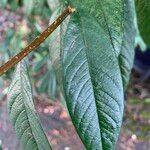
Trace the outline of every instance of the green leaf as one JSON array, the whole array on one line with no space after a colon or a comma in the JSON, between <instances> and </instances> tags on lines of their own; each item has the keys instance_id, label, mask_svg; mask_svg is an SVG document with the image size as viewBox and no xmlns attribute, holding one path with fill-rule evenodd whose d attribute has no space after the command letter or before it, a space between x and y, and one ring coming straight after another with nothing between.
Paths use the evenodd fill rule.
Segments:
<instances>
[{"instance_id":1,"label":"green leaf","mask_svg":"<svg viewBox=\"0 0 150 150\"><path fill-rule=\"evenodd\" d=\"M9 5L10 5L10 9L14 11L16 11L16 10L19 6L19 1L18 0L14 0L12 1L8 1Z\"/></svg>"},{"instance_id":2,"label":"green leaf","mask_svg":"<svg viewBox=\"0 0 150 150\"><path fill-rule=\"evenodd\" d=\"M32 0L33 2L32 12L36 15L38 15L44 18L49 18L49 17L51 13L51 11L47 6L46 0ZM30 3L30 0L29 1Z\"/></svg>"},{"instance_id":3,"label":"green leaf","mask_svg":"<svg viewBox=\"0 0 150 150\"><path fill-rule=\"evenodd\" d=\"M129 80L132 67L133 67L134 53L135 34L134 17L135 4L133 0L127 0L125 1L124 10L125 10L124 15L124 33L122 45L122 49L120 54L119 57L120 68L123 82L124 88L125 90L127 85L127 84Z\"/></svg>"},{"instance_id":4,"label":"green leaf","mask_svg":"<svg viewBox=\"0 0 150 150\"><path fill-rule=\"evenodd\" d=\"M49 39L49 47L51 59L52 65L53 63L54 68L56 68L56 71L60 66L60 50L61 34L61 27L59 26L51 35ZM49 24L52 24L61 13L61 10L63 9L59 8L58 9L54 11L50 19Z\"/></svg>"},{"instance_id":5,"label":"green leaf","mask_svg":"<svg viewBox=\"0 0 150 150\"><path fill-rule=\"evenodd\" d=\"M52 68L49 70L48 71L44 76L41 82L39 90L41 90L39 91L45 93L46 92L51 98L55 99L56 97L56 88L57 90L56 86L57 84L56 80L56 76L54 71Z\"/></svg>"},{"instance_id":6,"label":"green leaf","mask_svg":"<svg viewBox=\"0 0 150 150\"><path fill-rule=\"evenodd\" d=\"M33 71L36 73L41 70L42 67L46 64L49 59L49 57L46 53L44 56L39 54L40 53L35 53L35 63L34 61L35 65L33 67ZM38 59L38 57L39 57L39 58Z\"/></svg>"},{"instance_id":7,"label":"green leaf","mask_svg":"<svg viewBox=\"0 0 150 150\"><path fill-rule=\"evenodd\" d=\"M47 0L47 2L49 6L49 7L52 11L53 13L57 8L58 10L58 8L60 4L59 0Z\"/></svg>"},{"instance_id":8,"label":"green leaf","mask_svg":"<svg viewBox=\"0 0 150 150\"><path fill-rule=\"evenodd\" d=\"M121 48L122 39L123 33L123 28L122 24L123 20L123 0L98 0L100 1L94 0L68 0L71 5L78 9L80 7L88 11L89 14L95 17L100 25L109 36L109 40L113 46L114 51L117 57L119 55Z\"/></svg>"},{"instance_id":9,"label":"green leaf","mask_svg":"<svg viewBox=\"0 0 150 150\"><path fill-rule=\"evenodd\" d=\"M51 62L57 77L57 80L60 85L62 84L62 80L61 71L60 66L61 68L60 53L60 52L62 48L62 42L63 44L62 40L64 37L70 17L67 17L59 27L53 32L49 38L49 47ZM52 24L61 13L63 9L64 11L64 7L61 7L59 8L53 12L49 22L49 24Z\"/></svg>"},{"instance_id":10,"label":"green leaf","mask_svg":"<svg viewBox=\"0 0 150 150\"><path fill-rule=\"evenodd\" d=\"M32 92L30 81L28 76L26 63L23 61L18 64L18 65L11 85L9 90L8 97L9 102L8 103L9 107L9 111L10 117L18 137L20 140L22 144L24 149L29 150L38 150L36 149L43 150L50 150L51 148L49 144L45 134L40 123L39 118L34 107Z\"/></svg>"},{"instance_id":11,"label":"green leaf","mask_svg":"<svg viewBox=\"0 0 150 150\"><path fill-rule=\"evenodd\" d=\"M123 89L121 75L117 57L112 44L110 41L110 36L106 30L100 25L98 20L90 14L83 8L76 7L77 11L71 18L66 34L64 41L64 50L62 56L62 68L64 89L66 100L70 115L72 119L74 125L80 137L84 144L87 149L111 150L115 149L115 145L118 138L119 133L122 120L124 104L123 103ZM96 3L95 7L99 4Z\"/></svg>"},{"instance_id":12,"label":"green leaf","mask_svg":"<svg viewBox=\"0 0 150 150\"><path fill-rule=\"evenodd\" d=\"M149 46L150 46L150 0L135 0L136 4L136 9L137 15L138 25L140 32L141 36L142 36L145 43Z\"/></svg>"},{"instance_id":13,"label":"green leaf","mask_svg":"<svg viewBox=\"0 0 150 150\"><path fill-rule=\"evenodd\" d=\"M28 16L31 15L32 12L34 7L34 0L25 0L23 1L24 5L25 12Z\"/></svg>"},{"instance_id":14,"label":"green leaf","mask_svg":"<svg viewBox=\"0 0 150 150\"><path fill-rule=\"evenodd\" d=\"M142 51L145 51L147 47L147 46L143 40L143 39L140 33L138 26L137 15L135 5L133 9L134 9L134 25L136 30L135 43L135 47L138 47L139 46Z\"/></svg>"}]
</instances>

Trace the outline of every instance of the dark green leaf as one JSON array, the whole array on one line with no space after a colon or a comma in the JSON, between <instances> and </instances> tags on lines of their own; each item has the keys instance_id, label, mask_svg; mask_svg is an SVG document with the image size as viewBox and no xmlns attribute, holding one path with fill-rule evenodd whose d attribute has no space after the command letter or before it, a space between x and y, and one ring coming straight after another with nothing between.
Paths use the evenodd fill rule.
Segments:
<instances>
[{"instance_id":1,"label":"dark green leaf","mask_svg":"<svg viewBox=\"0 0 150 150\"><path fill-rule=\"evenodd\" d=\"M36 61L34 67L33 66L33 71L37 73L37 72L41 70L42 67L46 64L48 59L49 59L49 56L48 55L44 56L39 56L42 57L40 60ZM35 57L36 57L36 56L35 55Z\"/></svg>"},{"instance_id":2,"label":"dark green leaf","mask_svg":"<svg viewBox=\"0 0 150 150\"><path fill-rule=\"evenodd\" d=\"M114 48L112 42L110 42L110 35L104 30L108 27L100 25L100 20L96 19L83 8L76 8L77 12L71 18L66 34L64 42L64 49L62 59L62 66L64 89L67 105L73 122L80 137L87 149L111 150L115 149L115 145L118 138L120 127L122 122L123 108L123 89L122 82L118 60L116 56L117 53L114 53ZM93 11L98 9L93 6L87 8L93 8ZM95 7L100 3L96 3Z\"/></svg>"},{"instance_id":3,"label":"dark green leaf","mask_svg":"<svg viewBox=\"0 0 150 150\"><path fill-rule=\"evenodd\" d=\"M56 74L58 83L61 85L62 83L62 79L60 65L61 67L60 63L61 65L60 58L60 52L62 48L61 46L62 44L62 40L66 31L68 23L70 18L68 16L64 21L51 35L49 39L50 39L49 42L49 48L50 52L51 62ZM59 8L53 12L53 13L50 19L50 24L54 22L53 21L57 20L56 19L61 13L64 8L62 7Z\"/></svg>"},{"instance_id":4,"label":"dark green leaf","mask_svg":"<svg viewBox=\"0 0 150 150\"><path fill-rule=\"evenodd\" d=\"M26 63L23 61L18 64L18 65L11 85L9 90L8 97L9 102L8 103L9 107L9 111L10 117L17 134L18 138L20 139L24 149L29 150L38 150L36 149L43 150L50 150L51 148L49 144L45 134L40 123L38 116L34 107L34 103L33 102L31 85L28 76Z\"/></svg>"},{"instance_id":5,"label":"dark green leaf","mask_svg":"<svg viewBox=\"0 0 150 150\"><path fill-rule=\"evenodd\" d=\"M140 33L143 38L145 43L149 46L150 46L150 0L135 0L136 2L136 9L137 15L138 25L140 32Z\"/></svg>"},{"instance_id":6,"label":"dark green leaf","mask_svg":"<svg viewBox=\"0 0 150 150\"><path fill-rule=\"evenodd\" d=\"M14 0L13 1L9 1L7 2L9 3L11 10L15 11L18 7L19 5L18 1L19 2L18 0Z\"/></svg>"},{"instance_id":7,"label":"dark green leaf","mask_svg":"<svg viewBox=\"0 0 150 150\"><path fill-rule=\"evenodd\" d=\"M61 33L61 27L59 26L51 35L49 39L50 39L49 42L49 47L51 59L51 61L55 69L57 70L58 67L59 69L60 63L60 49ZM53 12L49 22L49 24L52 24L61 13L61 10L63 9L59 8L57 9Z\"/></svg>"},{"instance_id":8,"label":"dark green leaf","mask_svg":"<svg viewBox=\"0 0 150 150\"><path fill-rule=\"evenodd\" d=\"M48 85L49 83L48 90L48 95L52 97L51 98L55 99L56 97L56 88L57 90L56 85L57 85L56 80L56 76L54 70L51 70L49 74L49 81Z\"/></svg>"},{"instance_id":9,"label":"dark green leaf","mask_svg":"<svg viewBox=\"0 0 150 150\"><path fill-rule=\"evenodd\" d=\"M123 39L121 52L119 56L119 60L121 72L123 82L124 86L125 89L129 80L132 67L133 67L134 54L134 50L135 34L134 17L134 15L135 5L133 0L126 0L125 2L124 11L125 9L124 16L124 34Z\"/></svg>"},{"instance_id":10,"label":"dark green leaf","mask_svg":"<svg viewBox=\"0 0 150 150\"><path fill-rule=\"evenodd\" d=\"M71 5L73 5L78 10L80 7L84 9L93 16L97 19L97 21L104 30L109 36L109 39L113 47L113 49L117 57L119 55L121 48L122 39L123 33L123 28L122 24L123 20L123 9L124 5L123 0L98 0L100 1L94 0L68 0Z\"/></svg>"},{"instance_id":11,"label":"dark green leaf","mask_svg":"<svg viewBox=\"0 0 150 150\"><path fill-rule=\"evenodd\" d=\"M40 87L40 92L46 93L45 92L50 96L50 97L54 99L55 97L56 99L56 88L57 90L56 85L57 85L56 80L56 76L54 71L52 68L49 70L48 71L44 76L41 82Z\"/></svg>"}]
</instances>

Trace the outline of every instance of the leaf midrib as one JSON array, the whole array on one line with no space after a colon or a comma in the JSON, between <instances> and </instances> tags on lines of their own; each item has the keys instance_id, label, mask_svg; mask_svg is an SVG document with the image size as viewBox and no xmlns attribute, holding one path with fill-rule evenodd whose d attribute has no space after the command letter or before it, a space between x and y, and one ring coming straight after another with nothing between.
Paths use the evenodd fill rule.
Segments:
<instances>
[{"instance_id":1,"label":"leaf midrib","mask_svg":"<svg viewBox=\"0 0 150 150\"><path fill-rule=\"evenodd\" d=\"M88 66L88 71L90 76L90 80L92 85L92 91L95 102L96 109L97 115L96 113L98 121L99 125L98 123L99 126L101 139L102 147L103 149L103 145L102 134L100 124L100 117L98 116L97 103L96 102L94 89L93 84L91 77L90 67L89 66L89 62L86 50L85 49L85 53L88 65L87 68ZM79 17L80 22L79 23L81 27L81 32L83 36L83 41L86 48L87 49L89 49L86 43L86 39L84 34L84 30L81 17L79 12L78 11Z\"/></svg>"},{"instance_id":2,"label":"leaf midrib","mask_svg":"<svg viewBox=\"0 0 150 150\"><path fill-rule=\"evenodd\" d=\"M26 105L25 107L25 103L23 100L23 103L26 114L28 120L29 126L30 127L32 136L34 137L34 135L31 127L29 118L27 112ZM20 62L19 66L20 80L20 84L24 82L21 81L23 81L22 76L22 68L21 70L22 66L21 68L22 62ZM24 90L22 85L20 85L20 89L22 94L21 94L23 99L24 99L23 92L24 94ZM36 142L34 143L36 143L38 150L39 148L37 142L35 138L34 139ZM27 141L26 145L27 147L27 143L28 143ZM29 140L28 139L28 141L29 141Z\"/></svg>"},{"instance_id":3,"label":"leaf midrib","mask_svg":"<svg viewBox=\"0 0 150 150\"><path fill-rule=\"evenodd\" d=\"M107 18L104 11L103 7L101 3L101 1L102 0L98 1L100 5L102 12L102 14L104 18L107 28L108 32L108 36L110 37L110 42L113 48L116 59L117 57L116 52L117 52L114 45L112 36L109 25L107 21Z\"/></svg>"}]
</instances>

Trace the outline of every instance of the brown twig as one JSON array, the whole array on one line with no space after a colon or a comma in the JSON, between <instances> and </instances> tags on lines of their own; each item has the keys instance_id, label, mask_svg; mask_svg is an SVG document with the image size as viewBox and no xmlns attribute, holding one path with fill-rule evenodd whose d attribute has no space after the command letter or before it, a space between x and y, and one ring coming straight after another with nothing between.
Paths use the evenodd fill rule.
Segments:
<instances>
[{"instance_id":1,"label":"brown twig","mask_svg":"<svg viewBox=\"0 0 150 150\"><path fill-rule=\"evenodd\" d=\"M0 76L2 75L14 66L19 62L31 52L41 44L58 26L62 23L65 18L75 11L75 9L70 6L69 6L50 26L39 36L35 38L33 42L32 42L19 53L17 55L10 59L10 60L0 67Z\"/></svg>"}]
</instances>

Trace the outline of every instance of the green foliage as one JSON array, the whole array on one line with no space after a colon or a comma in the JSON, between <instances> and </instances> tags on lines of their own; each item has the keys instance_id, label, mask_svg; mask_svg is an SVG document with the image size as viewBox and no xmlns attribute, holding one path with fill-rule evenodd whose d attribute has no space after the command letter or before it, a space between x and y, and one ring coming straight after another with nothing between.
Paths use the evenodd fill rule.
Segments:
<instances>
[{"instance_id":1,"label":"green foliage","mask_svg":"<svg viewBox=\"0 0 150 150\"><path fill-rule=\"evenodd\" d=\"M124 10L124 34L123 38L121 51L119 57L119 61L121 73L122 78L123 82L124 89L126 89L126 87L128 83L130 76L131 70L133 66L134 54L134 50L135 34L136 28L135 30L134 21L134 1L132 0L127 0L125 1Z\"/></svg>"},{"instance_id":2,"label":"green foliage","mask_svg":"<svg viewBox=\"0 0 150 150\"><path fill-rule=\"evenodd\" d=\"M103 0L99 1L95 0L68 0L66 5L71 5L75 7L77 11L70 18L68 17L54 32L49 39L49 43L43 43L41 47L34 53L29 56L31 61L32 71L30 71L33 76L37 76L33 83L39 83L36 85L39 92L47 93L50 97L55 99L59 88L63 85L66 101L71 118L76 129L86 149L93 150L97 149L102 150L114 150L119 134L122 121L124 105L124 91L126 88L130 75L133 64L134 54L135 34L135 30L138 31L138 27L135 27L136 21L135 8L133 0ZM18 66L8 94L9 103L10 117L18 135L25 149L51 149L47 139L44 133L34 107L31 87L26 66L24 61L21 61ZM31 26L36 34L31 33L28 40L29 42L42 31L34 17L39 15L48 19L51 13L50 24L54 21L64 8L65 1L51 0L25 0L21 5L18 0L9 2L9 4L12 8L16 8L20 5L24 7L25 13L28 17ZM11 48L14 49L21 48L16 44L21 42L22 36L19 34L16 41L14 40ZM10 35L6 41L4 49L10 44L14 34L10 32ZM11 55L9 50L6 54L7 60ZM141 32L142 34L148 32L145 27L145 30Z\"/></svg>"},{"instance_id":3,"label":"green foliage","mask_svg":"<svg viewBox=\"0 0 150 150\"><path fill-rule=\"evenodd\" d=\"M149 46L150 46L150 1L148 0L135 0L136 4L136 9L137 15L138 25L140 33L143 38L144 42Z\"/></svg>"},{"instance_id":4,"label":"green foliage","mask_svg":"<svg viewBox=\"0 0 150 150\"><path fill-rule=\"evenodd\" d=\"M49 7L52 11L53 12L57 10L55 9L58 9L60 5L60 1L58 0L47 0L47 2L49 6Z\"/></svg>"},{"instance_id":5,"label":"green foliage","mask_svg":"<svg viewBox=\"0 0 150 150\"><path fill-rule=\"evenodd\" d=\"M51 99L55 100L57 96L57 84L55 72L52 66L50 59L49 52L48 50L43 51L44 47L39 49L40 50L42 50L38 52L40 53L35 53L34 56L35 57L33 63L33 65L32 74L35 75L39 74L40 76L34 81L38 84L36 84L37 88L37 91L40 92L48 94ZM46 71L42 70L42 69L42 68L46 69ZM43 75L42 71L46 74ZM46 49L48 48L46 47L45 47Z\"/></svg>"},{"instance_id":6,"label":"green foliage","mask_svg":"<svg viewBox=\"0 0 150 150\"><path fill-rule=\"evenodd\" d=\"M7 3L7 6L13 7L14 3L16 4L17 2L17 8L18 8L23 5L24 7L25 14L29 16L26 18L28 22L28 26L24 24L22 26L18 25L16 25L14 20L12 20L12 23L15 24L15 29L13 28L14 29L5 28L7 29L5 38L4 42L0 44L0 55L2 55L1 59L0 60L0 65L6 62L23 48L25 47L25 43L30 43L35 37L39 35L42 31L39 24L35 18L36 15L41 15L41 19L43 19L42 16L48 22L51 10L49 8L45 3L49 4L48 3L48 1L44 0L43 2L38 0L32 0L32 11L31 9L29 13L28 10L30 6L31 8L31 1L27 0L22 3L21 5L19 1L11 1ZM49 70L50 66L49 57L50 59L49 52L49 42L47 41L42 44L37 50L37 52L29 54L29 59L33 61L29 63L34 67L32 67L31 74L36 76L44 67L46 69L44 70ZM42 91L43 93L47 93L50 97L55 99L54 95L56 95L56 89L53 88L57 86L49 86L49 89L48 87L44 90L42 89L44 82L42 83L44 76L42 75L41 74L39 78L34 78L34 82L39 84L36 84L37 88L38 91ZM49 80L48 84L51 80L54 84L56 81L56 79L54 71L50 71L54 73L53 74ZM2 77L6 79L11 78L13 69L4 76ZM29 27L34 31L34 35L33 32L28 33L28 37L26 39L27 33L27 31ZM48 12L45 10L49 10ZM46 18L45 14L47 14Z\"/></svg>"},{"instance_id":7,"label":"green foliage","mask_svg":"<svg viewBox=\"0 0 150 150\"><path fill-rule=\"evenodd\" d=\"M85 10L89 12L91 15L97 19L97 21L99 24L104 30L109 37L111 39L109 39L113 46L114 50L114 51L116 54L116 56L118 56L120 52L120 50L122 39L123 29L122 31L123 13L123 0L112 0L114 1L107 0L103 1L105 0L99 1L97 3L97 0L82 0L84 1L78 0L69 0L71 1L70 3L77 8L81 7Z\"/></svg>"},{"instance_id":8,"label":"green foliage","mask_svg":"<svg viewBox=\"0 0 150 150\"><path fill-rule=\"evenodd\" d=\"M56 97L56 88L57 90L56 85L57 85L56 80L56 76L54 70L51 68L49 68L48 72L44 75L41 81L39 91L45 93L46 92L51 98L55 99Z\"/></svg>"},{"instance_id":9,"label":"green foliage","mask_svg":"<svg viewBox=\"0 0 150 150\"><path fill-rule=\"evenodd\" d=\"M69 23L64 43L63 60L62 65L64 84L64 91L66 95L66 100L71 117L76 129L87 149L114 149L116 143L120 128L122 120L123 110L123 92L122 83L118 61L114 52L113 46L111 44L110 40L109 35L103 27L99 25L96 19L86 12L86 9L81 9L77 8L78 12L76 14L72 15L70 23Z\"/></svg>"},{"instance_id":10,"label":"green foliage","mask_svg":"<svg viewBox=\"0 0 150 150\"><path fill-rule=\"evenodd\" d=\"M38 117L35 110L32 95L32 91L30 82L27 71L27 67L25 61L23 61L19 63L16 70L15 75L9 90L8 96L9 102L8 101L9 108L9 112L11 120L16 131L18 137L21 141L22 145L23 145L24 149L28 150L41 149L50 150L51 148L46 137L44 132L42 128Z\"/></svg>"},{"instance_id":11,"label":"green foliage","mask_svg":"<svg viewBox=\"0 0 150 150\"><path fill-rule=\"evenodd\" d=\"M7 0L1 0L0 5L0 9L2 6L2 8L6 6L7 4Z\"/></svg>"},{"instance_id":12,"label":"green foliage","mask_svg":"<svg viewBox=\"0 0 150 150\"><path fill-rule=\"evenodd\" d=\"M48 6L48 0L24 0L23 3L25 12L27 16L29 16L33 14L36 15L42 15L44 17L49 17L49 15L51 11L51 10Z\"/></svg>"},{"instance_id":13,"label":"green foliage","mask_svg":"<svg viewBox=\"0 0 150 150\"><path fill-rule=\"evenodd\" d=\"M10 9L14 11L19 7L19 0L12 0L14 1L10 0L7 0L9 4Z\"/></svg>"},{"instance_id":14,"label":"green foliage","mask_svg":"<svg viewBox=\"0 0 150 150\"><path fill-rule=\"evenodd\" d=\"M57 77L57 79L59 80L59 84L61 81L60 77L61 79L60 72L61 74L60 69L60 57L61 41L61 27L59 26L52 34L50 38L49 39L49 49L51 62L54 69L56 73ZM60 8L58 9L56 9L52 14L50 19L49 24L53 23L53 20L54 22L56 18L61 14L61 10L63 9Z\"/></svg>"},{"instance_id":15,"label":"green foliage","mask_svg":"<svg viewBox=\"0 0 150 150\"><path fill-rule=\"evenodd\" d=\"M10 29L8 29L6 33L5 39L3 43L0 43L0 52L3 57L2 58L0 61L0 64L2 64L7 61L18 52L20 51L21 48L22 50L24 42L22 40L23 36L23 32L22 34L19 30L15 32L14 30ZM5 78L10 78L11 74L12 76L12 71L8 71L10 72L6 73Z\"/></svg>"},{"instance_id":16,"label":"green foliage","mask_svg":"<svg viewBox=\"0 0 150 150\"><path fill-rule=\"evenodd\" d=\"M34 7L34 0L25 0L23 1L24 5L24 8L27 15L31 15L32 11Z\"/></svg>"},{"instance_id":17,"label":"green foliage","mask_svg":"<svg viewBox=\"0 0 150 150\"><path fill-rule=\"evenodd\" d=\"M64 47L62 65L64 87L64 91L66 95L66 100L71 117L74 124L79 135L87 149L96 149L97 147L100 149L115 149L115 144L117 140L121 124L123 112L123 105L124 95L123 97L122 81L125 87L128 81L130 72L133 65L134 51L134 42L135 34L133 18L134 18L132 7L133 7L134 3L130 1L126 1L124 5L122 1L106 1L98 2L96 6L94 1L84 1L79 4L78 2L72 1L73 6L77 9L77 13L73 15L69 24L68 27L64 42ZM123 18L123 6L125 6L126 10ZM115 2L119 5L114 6ZM120 74L120 67L121 69L122 74ZM126 18L130 18L127 22Z\"/></svg>"},{"instance_id":18,"label":"green foliage","mask_svg":"<svg viewBox=\"0 0 150 150\"><path fill-rule=\"evenodd\" d=\"M61 51L63 51L62 47L63 43L63 39L67 28L68 23L70 18L68 18L70 17L66 18L64 22L53 32L49 39L49 46L50 56L53 69L54 68L57 78L57 80L60 86L61 86L62 82L61 67L61 57L60 59L61 55ZM60 8L55 10L52 14L50 19L49 24L53 23L55 20L61 13L64 7L62 5Z\"/></svg>"}]
</instances>

